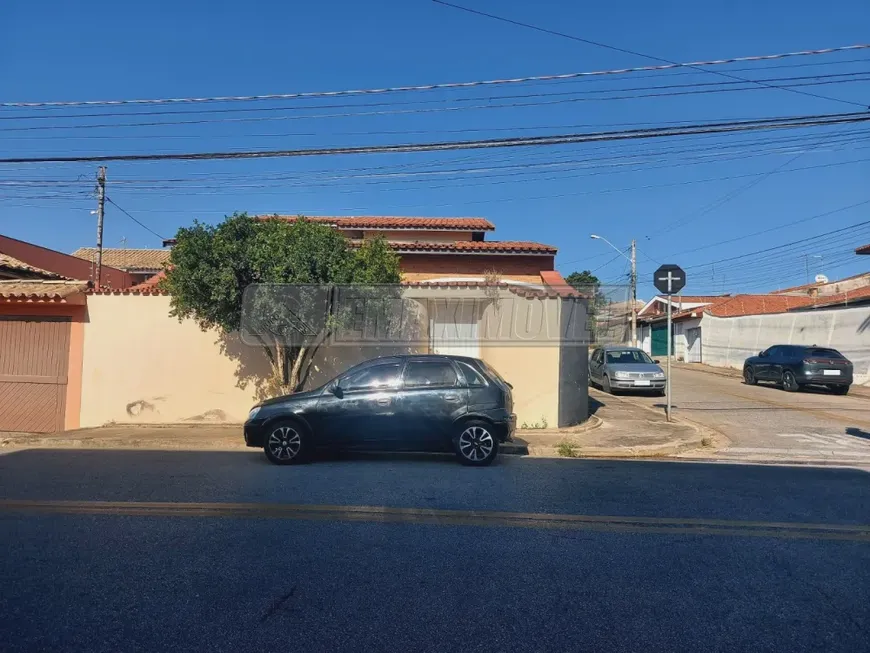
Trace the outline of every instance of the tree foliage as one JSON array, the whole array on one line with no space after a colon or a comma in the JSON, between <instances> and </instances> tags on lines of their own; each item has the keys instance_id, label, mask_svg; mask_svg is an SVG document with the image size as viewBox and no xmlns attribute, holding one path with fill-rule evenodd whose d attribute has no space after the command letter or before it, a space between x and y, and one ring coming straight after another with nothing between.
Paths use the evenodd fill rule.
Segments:
<instances>
[{"instance_id":1,"label":"tree foliage","mask_svg":"<svg viewBox=\"0 0 870 653\"><path fill-rule=\"evenodd\" d=\"M336 284L396 284L400 279L398 258L383 239L368 240L357 247L334 228L300 218L293 222L276 219L257 220L243 213L232 215L216 226L197 222L178 231L162 287L171 294L171 314L180 320L193 319L203 330L215 328L228 335L242 328L242 307L246 289L255 284L313 284L320 288ZM262 337L261 345L272 369L271 393L293 392L301 388L322 338L313 343L290 342L273 333L271 337ZM282 305L280 295L258 294L257 314L267 315L273 321L285 321L290 312ZM326 330L327 324L320 321L320 327Z\"/></svg>"}]
</instances>

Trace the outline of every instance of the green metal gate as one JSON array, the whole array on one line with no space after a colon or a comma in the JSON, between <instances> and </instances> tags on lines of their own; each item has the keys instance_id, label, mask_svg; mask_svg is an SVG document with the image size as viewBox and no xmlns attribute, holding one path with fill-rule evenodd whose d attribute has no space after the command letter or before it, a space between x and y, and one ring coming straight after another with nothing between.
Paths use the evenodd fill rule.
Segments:
<instances>
[{"instance_id":1,"label":"green metal gate","mask_svg":"<svg viewBox=\"0 0 870 653\"><path fill-rule=\"evenodd\" d=\"M666 322L661 322L651 324L651 353L653 357L660 356L667 356L667 326Z\"/></svg>"}]
</instances>

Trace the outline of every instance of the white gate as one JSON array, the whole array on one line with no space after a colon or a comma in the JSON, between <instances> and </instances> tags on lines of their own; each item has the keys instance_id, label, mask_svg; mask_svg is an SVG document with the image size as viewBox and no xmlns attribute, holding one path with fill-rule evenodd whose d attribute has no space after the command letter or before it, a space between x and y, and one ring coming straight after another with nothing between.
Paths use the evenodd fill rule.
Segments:
<instances>
[{"instance_id":1,"label":"white gate","mask_svg":"<svg viewBox=\"0 0 870 653\"><path fill-rule=\"evenodd\" d=\"M429 301L429 337L431 353L466 356L477 358L480 356L478 302L471 300L438 300Z\"/></svg>"},{"instance_id":2,"label":"white gate","mask_svg":"<svg viewBox=\"0 0 870 653\"><path fill-rule=\"evenodd\" d=\"M687 352L687 362L692 363L702 363L702 340L701 327L688 328L686 332Z\"/></svg>"}]
</instances>

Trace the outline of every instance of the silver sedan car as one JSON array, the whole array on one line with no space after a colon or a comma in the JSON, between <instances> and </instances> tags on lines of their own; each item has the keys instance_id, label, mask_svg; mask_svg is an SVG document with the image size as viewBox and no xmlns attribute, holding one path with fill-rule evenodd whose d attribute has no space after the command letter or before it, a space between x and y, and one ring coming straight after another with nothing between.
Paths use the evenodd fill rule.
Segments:
<instances>
[{"instance_id":1,"label":"silver sedan car","mask_svg":"<svg viewBox=\"0 0 870 653\"><path fill-rule=\"evenodd\" d=\"M599 386L606 392L610 393L615 390L640 390L653 392L659 395L665 395L666 376L656 360L652 360L642 349L623 346L606 346L596 348L591 355L589 365L589 381L591 385Z\"/></svg>"}]
</instances>

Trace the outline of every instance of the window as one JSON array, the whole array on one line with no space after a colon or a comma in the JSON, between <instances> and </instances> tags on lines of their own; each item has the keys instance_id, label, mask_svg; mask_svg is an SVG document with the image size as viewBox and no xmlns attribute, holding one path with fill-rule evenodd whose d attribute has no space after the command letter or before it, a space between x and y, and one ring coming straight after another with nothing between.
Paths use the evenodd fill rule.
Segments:
<instances>
[{"instance_id":1,"label":"window","mask_svg":"<svg viewBox=\"0 0 870 653\"><path fill-rule=\"evenodd\" d=\"M466 381L466 384L470 387L482 387L487 385L485 378L471 365L461 361L457 361L458 364Z\"/></svg>"},{"instance_id":2,"label":"window","mask_svg":"<svg viewBox=\"0 0 870 653\"><path fill-rule=\"evenodd\" d=\"M399 383L401 364L397 363L373 365L354 373L342 380L340 387L345 391L362 390L395 389L398 387Z\"/></svg>"},{"instance_id":3,"label":"window","mask_svg":"<svg viewBox=\"0 0 870 653\"><path fill-rule=\"evenodd\" d=\"M624 350L616 350L608 351L606 355L608 364L652 364L653 362L645 352L639 350L629 349Z\"/></svg>"},{"instance_id":4,"label":"window","mask_svg":"<svg viewBox=\"0 0 870 653\"><path fill-rule=\"evenodd\" d=\"M456 385L457 375L451 363L447 361L421 361L417 362L409 362L405 371L405 388L421 388L452 387Z\"/></svg>"},{"instance_id":5,"label":"window","mask_svg":"<svg viewBox=\"0 0 870 653\"><path fill-rule=\"evenodd\" d=\"M807 356L817 358L840 359L846 358L841 353L836 350L828 348L807 348L805 354Z\"/></svg>"}]
</instances>

